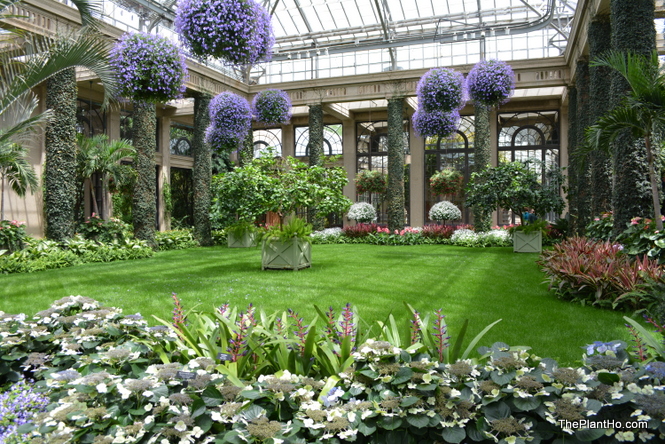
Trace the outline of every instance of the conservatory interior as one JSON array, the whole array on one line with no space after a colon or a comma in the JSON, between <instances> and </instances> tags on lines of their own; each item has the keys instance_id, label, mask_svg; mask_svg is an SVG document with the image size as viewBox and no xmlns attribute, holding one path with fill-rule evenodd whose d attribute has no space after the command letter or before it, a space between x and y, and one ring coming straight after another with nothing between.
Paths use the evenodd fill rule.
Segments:
<instances>
[{"instance_id":1,"label":"conservatory interior","mask_svg":"<svg viewBox=\"0 0 665 444\"><path fill-rule=\"evenodd\" d=\"M287 0L265 2L271 13L276 40L271 62L239 67L228 66L213 58L187 57L188 75L184 97L158 105L156 166L158 226L166 230L170 221L164 217L163 186L172 180L191 181L194 96L201 91L216 94L229 90L249 99L267 87L287 91L293 106L293 116L288 123L272 126L254 124L253 133L255 153L271 146L279 155L307 159L308 153L310 107L320 105L323 111L325 155L338 155L350 179L343 192L353 201L371 201L377 197L368 192L358 196L352 182L357 172L368 169L387 172L387 107L391 98L403 98L405 169L405 202L410 226L421 226L428 222L428 209L439 199L427 188L428 177L445 166L461 170L467 179L473 169L474 107L468 103L460 112L462 119L454 135L446 137L420 137L411 126L411 117L417 109L416 87L420 77L432 67L447 66L466 74L480 59L499 59L509 62L515 74L515 90L509 101L490 110L491 163L536 157L550 165L568 166L571 89L575 87L580 67L587 73L589 58L589 23L608 17L609 0L487 1L462 1L441 2L342 0L332 2ZM119 105L102 110L103 89L97 76L79 68L77 72L77 129L87 135L107 134L110 139L131 138L132 101L120 100ZM147 31L177 39L174 28L174 2L147 0L103 1L102 32L113 40L126 31ZM69 3L52 0L26 0L12 8L17 17L4 20L6 24L38 33L64 33L81 25L78 13ZM44 235L43 198L40 191L22 198L5 189L7 218L26 221L30 234ZM35 137L29 159L39 175L44 161L44 137ZM494 212L493 224L506 224L514 221L508 211ZM86 214L93 212L91 192L86 190ZM656 1L656 22L665 11L662 1ZM463 209L463 223L473 223L471 212ZM664 50L661 32L656 38L659 51ZM463 208L463 195L452 199ZM96 209L104 204L98 190ZM43 85L39 93L43 100L46 91ZM379 215L379 222L386 222L384 213Z\"/></svg>"}]
</instances>

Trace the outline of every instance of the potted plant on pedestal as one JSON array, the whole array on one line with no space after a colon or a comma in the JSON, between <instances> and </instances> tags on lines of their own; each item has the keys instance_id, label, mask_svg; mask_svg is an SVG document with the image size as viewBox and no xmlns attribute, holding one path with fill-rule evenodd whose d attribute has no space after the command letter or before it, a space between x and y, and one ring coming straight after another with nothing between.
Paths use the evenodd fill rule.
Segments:
<instances>
[{"instance_id":1,"label":"potted plant on pedestal","mask_svg":"<svg viewBox=\"0 0 665 444\"><path fill-rule=\"evenodd\" d=\"M524 212L532 209L535 217L542 217L549 212L561 213L564 203L560 193L560 186L562 182L562 176L559 169L547 169L540 160L529 160L525 162L511 162L503 163L496 167L488 167L480 172L473 173L466 190L466 205L488 215L499 208L510 209L514 215L520 215L520 227L515 227L512 231L514 235L514 252L540 252L542 248L542 228L547 224L544 220L534 223L532 227L525 223ZM529 167L535 164L538 168ZM545 171L543 174L536 171Z\"/></svg>"}]
</instances>

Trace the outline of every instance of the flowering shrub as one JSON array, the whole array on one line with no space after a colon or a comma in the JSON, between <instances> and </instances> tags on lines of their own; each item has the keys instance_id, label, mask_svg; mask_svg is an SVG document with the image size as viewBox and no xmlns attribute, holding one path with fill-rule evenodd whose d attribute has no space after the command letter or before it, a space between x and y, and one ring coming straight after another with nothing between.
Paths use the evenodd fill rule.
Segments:
<instances>
[{"instance_id":1,"label":"flowering shrub","mask_svg":"<svg viewBox=\"0 0 665 444\"><path fill-rule=\"evenodd\" d=\"M187 74L185 59L178 47L165 38L155 35L144 33L129 33L123 35L111 51L110 62L116 73L121 90L121 95L140 101L153 102L165 102L178 97L185 91L184 81Z\"/></svg>"},{"instance_id":2,"label":"flowering shrub","mask_svg":"<svg viewBox=\"0 0 665 444\"><path fill-rule=\"evenodd\" d=\"M253 306L241 314L224 305L207 328L246 333L258 338L268 321L289 339L270 342L275 351L265 356L283 355L285 365L310 363L308 342L326 348L330 353L312 354L313 359L321 359L321 368L335 372L330 379L319 373L298 373L286 368L244 379L232 373L245 355L224 349L213 357L197 355L208 350L197 345L203 337L209 345L221 346L210 334L192 337L191 344L181 350L186 331L196 332L184 324L182 332L174 326L149 327L139 315L123 316L117 308L100 307L96 301L78 296L62 299L30 321L23 316L3 315L0 321L0 354L12 371L30 373L51 390L49 407L35 418L35 424L22 427L33 442L135 442L186 443L239 442L409 442L414 437L423 442L477 443L580 442L664 441L662 426L665 387L659 379L662 369L655 363L631 365L622 347L609 343L595 345L581 368L560 367L553 359L542 359L526 350L499 343L477 349L483 357L471 360L465 351L455 360L443 317L438 311L432 321L416 312L411 331L412 346L398 347L389 341L397 332L384 327L380 340L358 336L357 319L347 305L338 318L332 311L321 312L325 340L307 339L311 331L297 314L289 311L284 319L261 315ZM576 427L581 418L596 422L597 428ZM636 420L643 422L643 427L632 426ZM252 343L247 336L239 342Z\"/></svg>"},{"instance_id":3,"label":"flowering shrub","mask_svg":"<svg viewBox=\"0 0 665 444\"><path fill-rule=\"evenodd\" d=\"M589 223L586 228L586 236L592 239L604 241L608 241L612 239L613 225L613 217L612 212L604 212L599 217L595 217L594 220Z\"/></svg>"},{"instance_id":4,"label":"flowering shrub","mask_svg":"<svg viewBox=\"0 0 665 444\"><path fill-rule=\"evenodd\" d=\"M466 98L466 94L463 75L449 68L433 68L422 76L417 86L416 93L419 100L419 105L425 111L430 112L437 111L448 112L461 109L464 105Z\"/></svg>"},{"instance_id":5,"label":"flowering shrub","mask_svg":"<svg viewBox=\"0 0 665 444\"><path fill-rule=\"evenodd\" d=\"M382 172L374 170L363 170L356 174L355 180L357 193L361 194L367 192L371 193L384 194L387 188L387 181L386 177Z\"/></svg>"},{"instance_id":6,"label":"flowering shrub","mask_svg":"<svg viewBox=\"0 0 665 444\"><path fill-rule=\"evenodd\" d=\"M515 77L511 67L503 61L497 60L481 60L472 68L467 77L466 82L468 91L471 98L476 104L493 107L507 102L514 89L515 81Z\"/></svg>"},{"instance_id":7,"label":"flowering shrub","mask_svg":"<svg viewBox=\"0 0 665 444\"><path fill-rule=\"evenodd\" d=\"M478 243L479 237L477 233L470 229L458 229L452 234L451 238L451 242L456 245L463 246L474 246Z\"/></svg>"},{"instance_id":8,"label":"flowering shrub","mask_svg":"<svg viewBox=\"0 0 665 444\"><path fill-rule=\"evenodd\" d=\"M112 218L105 220L95 213L91 213L93 214L77 227L77 232L86 239L99 241L100 242L112 242L115 240L122 240L126 238L130 229L129 225L118 219Z\"/></svg>"},{"instance_id":9,"label":"flowering shrub","mask_svg":"<svg viewBox=\"0 0 665 444\"><path fill-rule=\"evenodd\" d=\"M31 422L36 414L43 411L49 402L48 397L43 394L36 392L32 385L22 379L10 386L9 390L0 394L0 442L8 444L29 443L27 437L18 432L18 427L22 426Z\"/></svg>"},{"instance_id":10,"label":"flowering shrub","mask_svg":"<svg viewBox=\"0 0 665 444\"><path fill-rule=\"evenodd\" d=\"M206 140L216 152L232 151L238 148L240 143L247 137L251 128L251 121L252 117L250 105L244 98L238 95L227 91L219 94L212 99L209 106L210 124L206 132Z\"/></svg>"},{"instance_id":11,"label":"flowering shrub","mask_svg":"<svg viewBox=\"0 0 665 444\"><path fill-rule=\"evenodd\" d=\"M284 91L276 89L267 89L258 93L254 98L252 102L252 112L254 119L267 125L286 124L291 118L291 102L288 94Z\"/></svg>"},{"instance_id":12,"label":"flowering shrub","mask_svg":"<svg viewBox=\"0 0 665 444\"><path fill-rule=\"evenodd\" d=\"M553 249L543 252L538 262L547 276L551 289L555 289L559 297L610 308L631 309L645 308L649 301L649 285L653 283L665 283L662 267L654 260L645 257L632 259L624 253L624 247L618 243L595 241L580 237L573 237L554 245Z\"/></svg>"},{"instance_id":13,"label":"flowering shrub","mask_svg":"<svg viewBox=\"0 0 665 444\"><path fill-rule=\"evenodd\" d=\"M437 203L432 206L429 212L429 219L438 221L455 220L461 219L462 215L460 209L451 202L447 201L442 201Z\"/></svg>"},{"instance_id":14,"label":"flowering shrub","mask_svg":"<svg viewBox=\"0 0 665 444\"><path fill-rule=\"evenodd\" d=\"M252 65L260 61L269 61L272 54L272 47L275 41L271 23L271 19L267 11L256 0L179 0L175 22L175 29L194 54L203 57L210 56L222 59L233 65Z\"/></svg>"},{"instance_id":15,"label":"flowering shrub","mask_svg":"<svg viewBox=\"0 0 665 444\"><path fill-rule=\"evenodd\" d=\"M26 241L27 235L25 231L25 222L19 222L15 220L10 221L6 220L0 220L0 250L6 250L10 252L16 251L21 249Z\"/></svg>"},{"instance_id":16,"label":"flowering shrub","mask_svg":"<svg viewBox=\"0 0 665 444\"><path fill-rule=\"evenodd\" d=\"M420 107L412 116L412 121L413 127L417 134L422 137L433 137L438 136L443 137L447 137L457 130L460 119L459 110L454 110L447 112L436 110L429 112Z\"/></svg>"},{"instance_id":17,"label":"flowering shrub","mask_svg":"<svg viewBox=\"0 0 665 444\"><path fill-rule=\"evenodd\" d=\"M342 238L344 234L342 228L336 227L331 228L327 228L323 230L313 232L310 236L312 243L317 244L331 244L344 243Z\"/></svg>"},{"instance_id":18,"label":"flowering shrub","mask_svg":"<svg viewBox=\"0 0 665 444\"><path fill-rule=\"evenodd\" d=\"M453 168L444 168L430 177L429 182L433 194L438 195L452 195L458 193L462 188L464 177L461 171Z\"/></svg>"},{"instance_id":19,"label":"flowering shrub","mask_svg":"<svg viewBox=\"0 0 665 444\"><path fill-rule=\"evenodd\" d=\"M353 220L359 223L369 223L375 221L377 217L376 211L373 205L369 203L365 202L358 202L351 205L351 206L347 215L348 219Z\"/></svg>"}]
</instances>

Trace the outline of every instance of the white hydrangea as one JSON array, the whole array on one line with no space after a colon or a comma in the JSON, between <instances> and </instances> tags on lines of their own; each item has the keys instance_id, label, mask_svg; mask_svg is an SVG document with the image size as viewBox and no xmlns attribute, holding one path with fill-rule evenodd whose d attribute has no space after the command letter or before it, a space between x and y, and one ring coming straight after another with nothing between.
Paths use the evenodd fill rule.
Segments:
<instances>
[{"instance_id":1,"label":"white hydrangea","mask_svg":"<svg viewBox=\"0 0 665 444\"><path fill-rule=\"evenodd\" d=\"M442 201L437 203L432 206L429 212L429 219L437 221L451 220L456 220L461 219L462 215L460 209L450 201Z\"/></svg>"},{"instance_id":2,"label":"white hydrangea","mask_svg":"<svg viewBox=\"0 0 665 444\"><path fill-rule=\"evenodd\" d=\"M451 237L451 242L456 245L461 244L459 245L473 244L478 241L478 234L472 230L468 229L459 229L454 232Z\"/></svg>"},{"instance_id":3,"label":"white hydrangea","mask_svg":"<svg viewBox=\"0 0 665 444\"><path fill-rule=\"evenodd\" d=\"M375 208L370 204L366 202L360 202L352 204L347 215L348 219L353 220L360 223L368 223L374 221L377 217Z\"/></svg>"},{"instance_id":4,"label":"white hydrangea","mask_svg":"<svg viewBox=\"0 0 665 444\"><path fill-rule=\"evenodd\" d=\"M311 234L311 238L315 240L322 241L334 241L341 237L343 233L342 229L338 227L333 227L331 228L327 228L323 230L314 232Z\"/></svg>"}]
</instances>

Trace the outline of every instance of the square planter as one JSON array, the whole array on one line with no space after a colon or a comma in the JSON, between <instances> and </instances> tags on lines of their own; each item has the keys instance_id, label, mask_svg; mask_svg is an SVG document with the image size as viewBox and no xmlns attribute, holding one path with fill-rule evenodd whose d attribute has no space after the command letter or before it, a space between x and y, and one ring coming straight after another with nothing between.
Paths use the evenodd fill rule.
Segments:
<instances>
[{"instance_id":1,"label":"square planter","mask_svg":"<svg viewBox=\"0 0 665 444\"><path fill-rule=\"evenodd\" d=\"M295 237L285 243L275 239L264 240L262 247L262 269L289 269L296 270L311 267L311 244L309 240Z\"/></svg>"},{"instance_id":2,"label":"square planter","mask_svg":"<svg viewBox=\"0 0 665 444\"><path fill-rule=\"evenodd\" d=\"M227 244L229 248L246 248L253 247L257 246L256 232L246 232L239 238L235 237L230 231L227 235Z\"/></svg>"},{"instance_id":3,"label":"square planter","mask_svg":"<svg viewBox=\"0 0 665 444\"><path fill-rule=\"evenodd\" d=\"M525 232L515 231L513 236L513 240L514 252L531 253L540 253L542 250L542 234L540 231L532 233L523 233Z\"/></svg>"}]
</instances>

